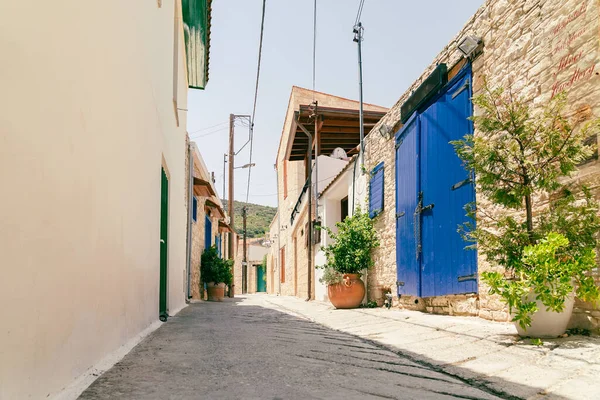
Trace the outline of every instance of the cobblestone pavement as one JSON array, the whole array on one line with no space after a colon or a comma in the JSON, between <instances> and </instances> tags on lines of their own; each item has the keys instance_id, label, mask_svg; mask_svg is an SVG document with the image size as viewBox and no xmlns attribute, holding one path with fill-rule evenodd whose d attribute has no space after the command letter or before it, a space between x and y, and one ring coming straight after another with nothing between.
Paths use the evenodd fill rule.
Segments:
<instances>
[{"instance_id":1,"label":"cobblestone pavement","mask_svg":"<svg viewBox=\"0 0 600 400\"><path fill-rule=\"evenodd\" d=\"M170 319L135 348L121 361L99 378L79 398L84 400L103 399L361 399L501 399L462 380L411 360L363 339L327 328L299 317L264 307L259 295L216 303L205 302L192 304Z\"/></svg>"}]
</instances>

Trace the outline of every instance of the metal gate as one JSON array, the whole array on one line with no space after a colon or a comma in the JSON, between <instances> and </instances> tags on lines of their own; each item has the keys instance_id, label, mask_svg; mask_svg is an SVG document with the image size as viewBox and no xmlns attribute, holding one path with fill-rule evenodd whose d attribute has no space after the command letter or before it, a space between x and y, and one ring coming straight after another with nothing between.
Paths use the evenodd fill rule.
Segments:
<instances>
[{"instance_id":1,"label":"metal gate","mask_svg":"<svg viewBox=\"0 0 600 400\"><path fill-rule=\"evenodd\" d=\"M466 133L472 133L472 123L467 119L472 115L471 92L471 72L468 66L448 83L429 105L413 115L396 135L396 197L398 294L414 295L424 297L477 292L477 256L475 251L465 249L466 243L457 230L459 225L467 221L464 206L475 199L474 185L449 141L461 139Z\"/></svg>"}]
</instances>

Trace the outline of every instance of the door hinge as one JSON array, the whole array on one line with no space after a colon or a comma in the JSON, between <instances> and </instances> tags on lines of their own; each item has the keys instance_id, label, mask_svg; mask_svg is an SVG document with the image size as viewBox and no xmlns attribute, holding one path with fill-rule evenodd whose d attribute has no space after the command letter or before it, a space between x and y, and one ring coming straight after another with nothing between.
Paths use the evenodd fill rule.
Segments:
<instances>
[{"instance_id":1,"label":"door hinge","mask_svg":"<svg viewBox=\"0 0 600 400\"><path fill-rule=\"evenodd\" d=\"M458 278L458 282L462 282L466 281L477 280L477 274L470 274L472 275L459 276Z\"/></svg>"},{"instance_id":2,"label":"door hinge","mask_svg":"<svg viewBox=\"0 0 600 400\"><path fill-rule=\"evenodd\" d=\"M405 282L399 281L397 281L396 284L397 287L405 286Z\"/></svg>"},{"instance_id":3,"label":"door hinge","mask_svg":"<svg viewBox=\"0 0 600 400\"><path fill-rule=\"evenodd\" d=\"M396 218L399 218L404 216L405 214L405 212L399 212L401 213L396 213Z\"/></svg>"},{"instance_id":4,"label":"door hinge","mask_svg":"<svg viewBox=\"0 0 600 400\"><path fill-rule=\"evenodd\" d=\"M402 145L403 141L404 140L400 139L396 142L395 148L396 150Z\"/></svg>"},{"instance_id":5,"label":"door hinge","mask_svg":"<svg viewBox=\"0 0 600 400\"><path fill-rule=\"evenodd\" d=\"M461 93L465 90L469 88L470 84L470 79L467 78L461 87L455 91L452 95L452 99L454 99Z\"/></svg>"}]
</instances>

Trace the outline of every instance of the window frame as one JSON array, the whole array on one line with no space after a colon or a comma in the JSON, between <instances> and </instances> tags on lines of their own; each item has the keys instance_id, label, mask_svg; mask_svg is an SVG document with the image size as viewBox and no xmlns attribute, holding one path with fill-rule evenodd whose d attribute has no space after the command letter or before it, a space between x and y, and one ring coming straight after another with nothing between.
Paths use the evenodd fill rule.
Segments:
<instances>
[{"instance_id":1,"label":"window frame","mask_svg":"<svg viewBox=\"0 0 600 400\"><path fill-rule=\"evenodd\" d=\"M370 218L374 218L382 213L384 209L385 191L385 168L383 160L373 168L370 174L369 187L369 205L368 210ZM377 209L372 208L373 202L373 184L375 180L379 175L381 173L381 206Z\"/></svg>"}]
</instances>

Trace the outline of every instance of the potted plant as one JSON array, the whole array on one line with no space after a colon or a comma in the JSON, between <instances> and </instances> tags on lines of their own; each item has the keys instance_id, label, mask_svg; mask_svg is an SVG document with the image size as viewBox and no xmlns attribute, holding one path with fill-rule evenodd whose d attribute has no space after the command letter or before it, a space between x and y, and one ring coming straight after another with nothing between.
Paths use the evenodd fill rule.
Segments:
<instances>
[{"instance_id":1,"label":"potted plant","mask_svg":"<svg viewBox=\"0 0 600 400\"><path fill-rule=\"evenodd\" d=\"M207 284L208 301L223 301L225 290L225 285L231 285L232 275L231 269L233 262L232 260L224 260L220 258L216 246L212 246L209 248L205 249L201 257L201 278L203 282Z\"/></svg>"},{"instance_id":2,"label":"potted plant","mask_svg":"<svg viewBox=\"0 0 600 400\"><path fill-rule=\"evenodd\" d=\"M499 295L506 303L520 336L555 337L565 332L571 315L574 295L585 301L598 301L600 292L589 272L596 267L595 253L600 229L598 205L587 188L577 184L563 185L566 178L576 171L578 165L590 157L596 149L586 145L586 139L598 133L600 122L596 120L582 126L573 125L563 114L567 98L563 93L553 97L543 111L533 113L528 102L517 98L501 89L490 89L486 83L483 93L473 99L479 113L472 118L480 135L466 135L463 140L451 142L465 165L475 176L478 193L491 203L489 208L467 206L467 214L474 218L477 212L477 226L467 224L459 229L485 257L495 270L483 272L482 277L491 294Z\"/></svg>"},{"instance_id":3,"label":"potted plant","mask_svg":"<svg viewBox=\"0 0 600 400\"><path fill-rule=\"evenodd\" d=\"M327 227L320 228L326 230L333 243L324 248L327 261L325 266L323 266L324 272L321 282L328 285L328 294L330 302L339 309L357 308L361 303L365 294L365 287L363 282L360 278L362 270L370 268L373 264L371 256L371 251L380 245L373 224L368 214L364 213L358 208L353 216L347 218L343 221L336 224L338 229L337 234Z\"/></svg>"}]
</instances>

